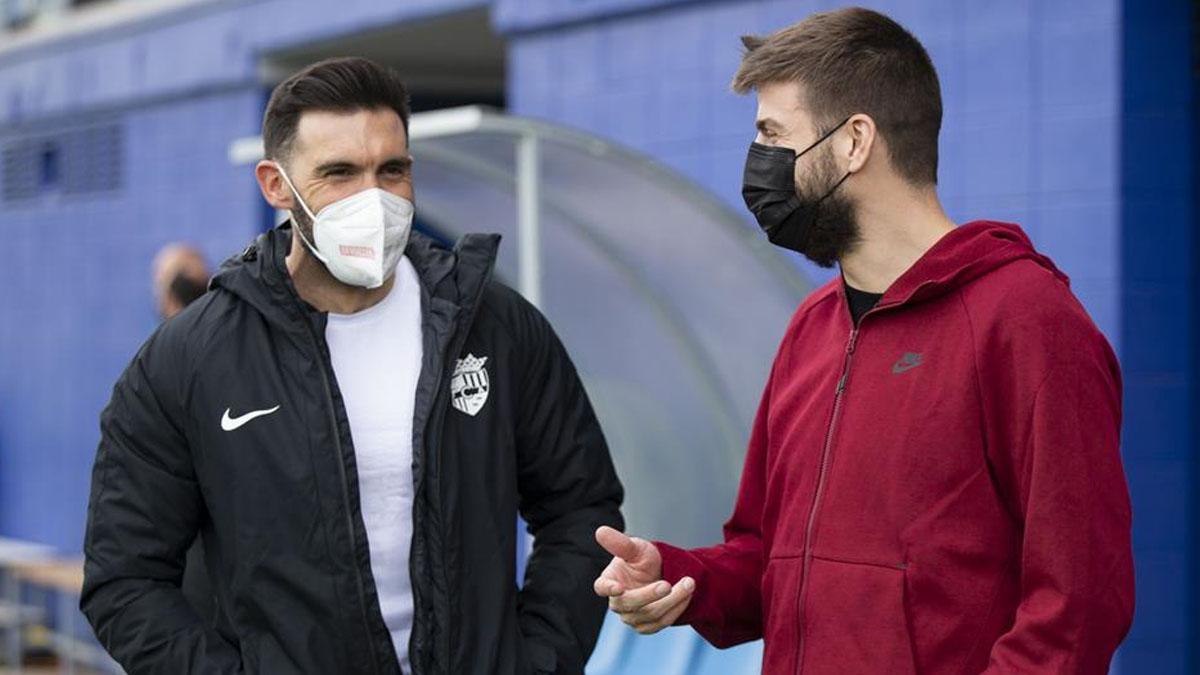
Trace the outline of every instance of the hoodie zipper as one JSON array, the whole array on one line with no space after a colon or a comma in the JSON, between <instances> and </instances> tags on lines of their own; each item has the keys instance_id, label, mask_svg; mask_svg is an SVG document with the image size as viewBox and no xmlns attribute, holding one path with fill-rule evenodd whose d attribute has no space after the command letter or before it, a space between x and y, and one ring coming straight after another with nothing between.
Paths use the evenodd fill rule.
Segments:
<instances>
[{"instance_id":1,"label":"hoodie zipper","mask_svg":"<svg viewBox=\"0 0 1200 675\"><path fill-rule=\"evenodd\" d=\"M881 302L863 314L859 319L857 325L853 325L846 345L842 371L835 389L834 407L826 433L820 464L817 489L814 494L806 529L801 588L797 598L798 638L797 660L795 669L797 673L801 672L803 663L805 624L803 611L813 553L812 537L826 480L826 476L838 422L842 412L847 384L858 337L865 318L900 305L905 301L892 301L885 303Z\"/></svg>"},{"instance_id":2,"label":"hoodie zipper","mask_svg":"<svg viewBox=\"0 0 1200 675\"><path fill-rule=\"evenodd\" d=\"M805 626L803 611L813 552L812 538L820 502L824 489L829 461L837 425L843 405L844 395L859 329L855 326L851 331L845 351L842 370L836 386L833 410L825 437L819 469L817 489L814 494L806 530L801 589L797 597L797 610L799 634L796 669L797 674L802 670Z\"/></svg>"},{"instance_id":3,"label":"hoodie zipper","mask_svg":"<svg viewBox=\"0 0 1200 675\"><path fill-rule=\"evenodd\" d=\"M366 640L373 673L380 674L376 648L367 612L367 603L365 585L360 567L357 560L358 546L351 509L349 486L341 441L341 431L337 423L335 408L328 371L329 361L321 342L301 306L303 320L316 348L320 365L321 378L324 390L329 421L333 432L339 472L346 523L351 546L351 551L355 560L353 565L358 595L360 612L364 627L364 636Z\"/></svg>"}]
</instances>

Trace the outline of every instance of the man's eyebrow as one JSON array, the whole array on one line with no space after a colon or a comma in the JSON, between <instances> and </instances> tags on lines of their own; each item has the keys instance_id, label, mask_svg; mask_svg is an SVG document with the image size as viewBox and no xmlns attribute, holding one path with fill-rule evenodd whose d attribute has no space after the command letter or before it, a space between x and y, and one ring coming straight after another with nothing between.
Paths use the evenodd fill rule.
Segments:
<instances>
[{"instance_id":1,"label":"man's eyebrow","mask_svg":"<svg viewBox=\"0 0 1200 675\"><path fill-rule=\"evenodd\" d=\"M323 175L337 171L353 171L359 169L358 165L348 161L342 160L332 160L318 165L314 170L314 174Z\"/></svg>"},{"instance_id":2,"label":"man's eyebrow","mask_svg":"<svg viewBox=\"0 0 1200 675\"><path fill-rule=\"evenodd\" d=\"M777 131L781 128L778 122L771 118L763 118L756 120L755 125L758 130L762 132Z\"/></svg>"},{"instance_id":3,"label":"man's eyebrow","mask_svg":"<svg viewBox=\"0 0 1200 675\"><path fill-rule=\"evenodd\" d=\"M347 160L336 159L324 162L315 167L313 171L315 175L322 176L335 172L357 172L363 168L358 164ZM380 166L393 166L397 165L406 168L412 165L413 161L412 157L407 155L400 155L386 159Z\"/></svg>"}]
</instances>

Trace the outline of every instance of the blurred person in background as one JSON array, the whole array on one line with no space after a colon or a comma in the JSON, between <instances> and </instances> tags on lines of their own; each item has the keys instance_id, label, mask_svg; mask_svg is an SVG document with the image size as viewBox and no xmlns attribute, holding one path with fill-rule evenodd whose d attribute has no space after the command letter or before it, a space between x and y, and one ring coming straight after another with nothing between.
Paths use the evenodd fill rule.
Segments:
<instances>
[{"instance_id":1,"label":"blurred person in background","mask_svg":"<svg viewBox=\"0 0 1200 675\"><path fill-rule=\"evenodd\" d=\"M171 243L163 247L156 255L152 263L152 285L159 314L164 321L169 320L205 293L211 276L203 254L194 246L184 243ZM217 602L204 566L202 540L198 537L187 551L185 569L182 580L182 589L186 598L206 622L215 622L217 618Z\"/></svg>"},{"instance_id":2,"label":"blurred person in background","mask_svg":"<svg viewBox=\"0 0 1200 675\"><path fill-rule=\"evenodd\" d=\"M165 324L146 342L118 382L102 418L85 542L85 584L80 604L105 648L131 673L581 673L597 637L605 608L591 586L608 559L591 535L598 526L621 527L621 492L603 435L572 363L545 318L518 294L491 279L500 237L468 234L450 251L411 229L414 194L407 91L395 72L363 59L335 59L311 65L278 85L268 103L263 125L265 157L255 170L265 200L293 216L225 263L206 295ZM185 550L201 532L207 566L222 613L211 627L186 603L180 589ZM516 517L520 512L536 539L522 588L516 584Z\"/></svg>"},{"instance_id":3,"label":"blurred person in background","mask_svg":"<svg viewBox=\"0 0 1200 675\"><path fill-rule=\"evenodd\" d=\"M1068 280L1016 225L982 221L957 226L946 216L936 192L941 100L937 74L922 44L895 22L872 10L850 9L818 14L767 37L744 39L747 50L732 85L738 93L757 92L757 134L745 164L743 196L770 241L842 273L800 305L778 350L751 436L735 510L719 546L687 550L601 528L596 537L614 557L594 588L626 622L645 634L687 623L718 647L764 638L764 673L1107 673L1112 654L1130 627L1134 602L1130 504L1119 451L1121 400L1120 372L1113 351L1068 287Z\"/></svg>"},{"instance_id":4,"label":"blurred person in background","mask_svg":"<svg viewBox=\"0 0 1200 675\"><path fill-rule=\"evenodd\" d=\"M208 266L203 256L197 248L183 243L172 243L163 247L155 257L152 266L152 284L159 314L165 320L173 317L206 292L210 277Z\"/></svg>"}]
</instances>

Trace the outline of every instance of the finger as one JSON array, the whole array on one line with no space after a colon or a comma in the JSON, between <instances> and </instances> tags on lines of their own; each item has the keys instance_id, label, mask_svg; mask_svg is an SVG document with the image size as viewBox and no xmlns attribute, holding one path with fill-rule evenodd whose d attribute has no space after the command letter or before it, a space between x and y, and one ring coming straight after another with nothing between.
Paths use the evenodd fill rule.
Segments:
<instances>
[{"instance_id":1,"label":"finger","mask_svg":"<svg viewBox=\"0 0 1200 675\"><path fill-rule=\"evenodd\" d=\"M664 598L648 605L639 614L642 620L634 622L633 626L640 634L653 634L673 624L685 610L691 600L695 587L695 582L690 577L686 577L673 587L670 594Z\"/></svg>"},{"instance_id":2,"label":"finger","mask_svg":"<svg viewBox=\"0 0 1200 675\"><path fill-rule=\"evenodd\" d=\"M681 602L658 621L633 627L640 633L647 635L653 634L673 625L687 608L691 599L690 596Z\"/></svg>"},{"instance_id":3,"label":"finger","mask_svg":"<svg viewBox=\"0 0 1200 675\"><path fill-rule=\"evenodd\" d=\"M625 572L627 566L625 562L618 558L613 558L594 582L593 587L596 594L605 597L619 596L627 590L625 581L629 577Z\"/></svg>"},{"instance_id":4,"label":"finger","mask_svg":"<svg viewBox=\"0 0 1200 675\"><path fill-rule=\"evenodd\" d=\"M695 588L695 581L690 577L685 577L672 587L669 593L663 598L644 606L640 614L649 622L657 621L661 619L681 603L690 598Z\"/></svg>"},{"instance_id":5,"label":"finger","mask_svg":"<svg viewBox=\"0 0 1200 675\"><path fill-rule=\"evenodd\" d=\"M612 597L621 595L626 591L622 583L603 575L594 581L594 590L596 594L602 597Z\"/></svg>"},{"instance_id":6,"label":"finger","mask_svg":"<svg viewBox=\"0 0 1200 675\"><path fill-rule=\"evenodd\" d=\"M610 608L617 613L635 612L650 604L667 596L671 590L671 585L664 580L636 588L628 589L623 593L610 596Z\"/></svg>"},{"instance_id":7,"label":"finger","mask_svg":"<svg viewBox=\"0 0 1200 675\"><path fill-rule=\"evenodd\" d=\"M641 556L641 550L636 541L632 538L608 526L601 526L596 532L595 536L598 543L609 553L630 563L634 562Z\"/></svg>"}]
</instances>

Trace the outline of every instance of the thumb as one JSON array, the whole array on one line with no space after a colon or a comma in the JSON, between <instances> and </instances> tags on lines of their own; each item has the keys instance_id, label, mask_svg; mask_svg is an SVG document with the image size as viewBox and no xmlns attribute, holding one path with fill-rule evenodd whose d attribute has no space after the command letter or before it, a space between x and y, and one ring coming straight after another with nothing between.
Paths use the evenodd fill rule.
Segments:
<instances>
[{"instance_id":1,"label":"thumb","mask_svg":"<svg viewBox=\"0 0 1200 675\"><path fill-rule=\"evenodd\" d=\"M608 553L629 563L636 563L643 554L643 548L638 541L615 529L607 526L601 526L596 532L596 540Z\"/></svg>"}]
</instances>

